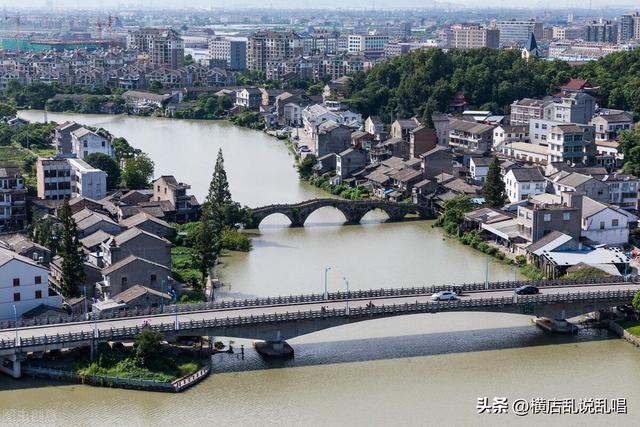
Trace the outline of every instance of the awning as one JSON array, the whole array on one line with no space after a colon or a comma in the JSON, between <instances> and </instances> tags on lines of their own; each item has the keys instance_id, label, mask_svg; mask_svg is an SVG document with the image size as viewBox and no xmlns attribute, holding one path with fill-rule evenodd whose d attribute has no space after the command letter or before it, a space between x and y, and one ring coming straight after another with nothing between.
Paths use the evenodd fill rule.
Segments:
<instances>
[{"instance_id":1,"label":"awning","mask_svg":"<svg viewBox=\"0 0 640 427\"><path fill-rule=\"evenodd\" d=\"M493 234L506 240L510 240L515 237L519 237L519 233L517 231L517 222L515 218L507 220L490 224L481 223L481 228Z\"/></svg>"}]
</instances>

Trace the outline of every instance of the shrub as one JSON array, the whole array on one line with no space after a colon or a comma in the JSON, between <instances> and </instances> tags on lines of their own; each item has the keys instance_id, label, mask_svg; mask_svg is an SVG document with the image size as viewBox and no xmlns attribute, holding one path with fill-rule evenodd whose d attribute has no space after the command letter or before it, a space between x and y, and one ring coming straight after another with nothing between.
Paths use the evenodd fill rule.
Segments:
<instances>
[{"instance_id":1,"label":"shrub","mask_svg":"<svg viewBox=\"0 0 640 427\"><path fill-rule=\"evenodd\" d=\"M526 263L526 256L524 255L517 255L515 258L516 264L521 267L525 265Z\"/></svg>"}]
</instances>

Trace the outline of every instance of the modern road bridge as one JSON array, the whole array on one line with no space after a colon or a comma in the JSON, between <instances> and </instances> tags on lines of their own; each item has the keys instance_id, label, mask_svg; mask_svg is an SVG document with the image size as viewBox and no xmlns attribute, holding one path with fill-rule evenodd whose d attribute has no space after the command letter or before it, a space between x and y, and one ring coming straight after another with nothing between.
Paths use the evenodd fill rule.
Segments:
<instances>
[{"instance_id":1,"label":"modern road bridge","mask_svg":"<svg viewBox=\"0 0 640 427\"><path fill-rule=\"evenodd\" d=\"M430 206L411 203L399 203L383 200L367 200L355 201L340 199L330 199L315 199L293 204L277 204L255 208L251 210L250 220L247 228L258 228L261 222L267 217L274 214L283 214L291 221L291 225L295 227L302 227L309 216L317 210L326 207L332 207L342 212L348 224L357 224L368 212L378 209L384 211L388 216L390 221L401 221L409 214L414 214L425 219L435 218L433 210Z\"/></svg>"},{"instance_id":2,"label":"modern road bridge","mask_svg":"<svg viewBox=\"0 0 640 427\"><path fill-rule=\"evenodd\" d=\"M276 342L334 327L364 321L402 315L456 311L476 311L516 313L562 319L630 303L635 293L640 291L640 283L618 282L568 285L550 282L542 287L540 295L515 296L512 289L468 290L456 301L433 302L428 288L411 288L414 292L404 291L389 295L379 291L358 291L347 294L333 294L326 299L321 294L296 297L280 297L261 299L259 304L215 305L198 310L155 314L142 317L128 317L5 329L0 330L0 359L5 361L0 369L16 377L20 377L20 362L29 353L42 354L50 350L90 346L97 342L129 340L146 328L157 330L169 338L180 336L225 336L272 341Z\"/></svg>"}]
</instances>

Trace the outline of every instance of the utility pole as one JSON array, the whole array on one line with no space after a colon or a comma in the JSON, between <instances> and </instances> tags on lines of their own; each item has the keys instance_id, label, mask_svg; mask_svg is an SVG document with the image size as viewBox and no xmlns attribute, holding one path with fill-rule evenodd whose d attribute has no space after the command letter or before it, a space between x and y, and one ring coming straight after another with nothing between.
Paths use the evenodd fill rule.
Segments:
<instances>
[{"instance_id":1,"label":"utility pole","mask_svg":"<svg viewBox=\"0 0 640 427\"><path fill-rule=\"evenodd\" d=\"M346 286L346 293L347 291L346 298L346 315L349 316L349 282L347 278L345 277L343 277L343 281L345 282Z\"/></svg>"},{"instance_id":2,"label":"utility pole","mask_svg":"<svg viewBox=\"0 0 640 427\"><path fill-rule=\"evenodd\" d=\"M329 271L333 268L329 266L325 266L324 275L324 299L327 300L328 298L328 271Z\"/></svg>"},{"instance_id":3,"label":"utility pole","mask_svg":"<svg viewBox=\"0 0 640 427\"><path fill-rule=\"evenodd\" d=\"M489 275L489 258L487 254L485 257L485 289L489 289L488 279Z\"/></svg>"}]
</instances>

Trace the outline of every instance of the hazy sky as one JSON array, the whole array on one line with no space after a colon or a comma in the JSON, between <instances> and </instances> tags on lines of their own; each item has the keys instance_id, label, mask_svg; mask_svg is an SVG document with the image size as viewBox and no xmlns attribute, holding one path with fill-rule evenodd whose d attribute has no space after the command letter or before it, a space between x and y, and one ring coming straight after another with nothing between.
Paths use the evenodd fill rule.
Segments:
<instances>
[{"instance_id":1,"label":"hazy sky","mask_svg":"<svg viewBox=\"0 0 640 427\"><path fill-rule=\"evenodd\" d=\"M488 7L547 8L589 8L590 2L594 9L616 6L632 9L640 9L640 2L636 0L486 0L452 0L446 1L420 0L324 0L316 3L326 8L344 8L363 9L380 8L392 8L431 7L435 3L439 5L449 3L468 7L472 6L477 8ZM287 8L313 8L316 2L311 0L235 0L231 2L224 0L101 0L97 2L85 0L49 0L57 8L99 8L123 6L142 6L182 8L189 7L207 8L212 6L216 8L228 6L236 8L260 7ZM43 7L47 4L47 0L0 0L0 4L8 8L17 7Z\"/></svg>"}]
</instances>

